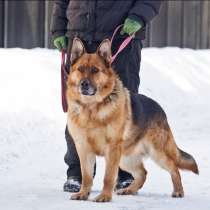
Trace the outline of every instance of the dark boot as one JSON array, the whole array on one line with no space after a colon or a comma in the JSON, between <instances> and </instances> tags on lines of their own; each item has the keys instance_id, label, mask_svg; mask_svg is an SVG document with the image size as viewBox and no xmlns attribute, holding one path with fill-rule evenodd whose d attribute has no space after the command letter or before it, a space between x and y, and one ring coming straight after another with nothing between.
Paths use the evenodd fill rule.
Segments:
<instances>
[{"instance_id":1,"label":"dark boot","mask_svg":"<svg viewBox=\"0 0 210 210\"><path fill-rule=\"evenodd\" d=\"M75 176L71 176L69 177L68 177L66 182L64 183L63 190L66 192L79 192L81 185L81 178L80 180L77 176L73 177Z\"/></svg>"},{"instance_id":2,"label":"dark boot","mask_svg":"<svg viewBox=\"0 0 210 210\"><path fill-rule=\"evenodd\" d=\"M127 173L127 172L120 169L119 169L117 181L115 188L115 190L117 190L125 188L129 186L134 179L133 176L129 173Z\"/></svg>"}]
</instances>

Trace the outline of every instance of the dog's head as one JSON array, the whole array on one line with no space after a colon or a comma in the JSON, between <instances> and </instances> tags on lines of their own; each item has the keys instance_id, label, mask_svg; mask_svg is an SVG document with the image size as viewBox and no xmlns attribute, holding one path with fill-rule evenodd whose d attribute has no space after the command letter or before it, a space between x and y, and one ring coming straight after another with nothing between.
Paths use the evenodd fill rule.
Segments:
<instances>
[{"instance_id":1,"label":"dog's head","mask_svg":"<svg viewBox=\"0 0 210 210\"><path fill-rule=\"evenodd\" d=\"M91 54L87 53L83 44L81 40L76 37L73 42L71 53L71 66L70 73L68 77L68 83L67 81L68 89L68 94L71 99L78 100L84 103L94 103L100 102L111 93L114 87L115 83L115 79L116 77L114 72L111 67L111 45L110 40L106 39L101 43L96 52Z\"/></svg>"}]
</instances>

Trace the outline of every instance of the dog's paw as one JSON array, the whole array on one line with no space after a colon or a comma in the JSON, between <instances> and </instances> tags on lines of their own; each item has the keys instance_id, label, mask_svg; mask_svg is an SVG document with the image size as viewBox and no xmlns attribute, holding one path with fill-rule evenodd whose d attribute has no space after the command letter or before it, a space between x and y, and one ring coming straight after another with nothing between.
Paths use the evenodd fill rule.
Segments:
<instances>
[{"instance_id":1,"label":"dog's paw","mask_svg":"<svg viewBox=\"0 0 210 210\"><path fill-rule=\"evenodd\" d=\"M72 194L73 195L69 198L72 200L87 200L89 195L89 193L81 192L76 193Z\"/></svg>"},{"instance_id":2,"label":"dog's paw","mask_svg":"<svg viewBox=\"0 0 210 210\"><path fill-rule=\"evenodd\" d=\"M184 197L184 191L177 191L172 193L172 197L176 198L180 198Z\"/></svg>"},{"instance_id":3,"label":"dog's paw","mask_svg":"<svg viewBox=\"0 0 210 210\"><path fill-rule=\"evenodd\" d=\"M112 197L112 196L113 195L109 194L102 193L96 197L93 201L96 202L107 202L111 201Z\"/></svg>"},{"instance_id":4,"label":"dog's paw","mask_svg":"<svg viewBox=\"0 0 210 210\"><path fill-rule=\"evenodd\" d=\"M136 193L138 192L134 191L128 187L128 188L121 189L116 191L117 195L133 195L138 194Z\"/></svg>"}]
</instances>

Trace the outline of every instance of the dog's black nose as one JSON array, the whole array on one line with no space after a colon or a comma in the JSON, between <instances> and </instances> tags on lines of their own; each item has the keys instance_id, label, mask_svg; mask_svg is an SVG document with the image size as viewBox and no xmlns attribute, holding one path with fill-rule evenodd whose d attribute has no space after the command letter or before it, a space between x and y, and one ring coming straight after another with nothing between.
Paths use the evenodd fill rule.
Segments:
<instances>
[{"instance_id":1,"label":"dog's black nose","mask_svg":"<svg viewBox=\"0 0 210 210\"><path fill-rule=\"evenodd\" d=\"M83 90L88 90L88 89L90 85L90 81L88 79L84 79L80 81L80 85Z\"/></svg>"},{"instance_id":2,"label":"dog's black nose","mask_svg":"<svg viewBox=\"0 0 210 210\"><path fill-rule=\"evenodd\" d=\"M91 82L89 79L82 79L80 82L80 90L81 94L85 95L89 95L90 96L95 94L96 92L96 88Z\"/></svg>"}]
</instances>

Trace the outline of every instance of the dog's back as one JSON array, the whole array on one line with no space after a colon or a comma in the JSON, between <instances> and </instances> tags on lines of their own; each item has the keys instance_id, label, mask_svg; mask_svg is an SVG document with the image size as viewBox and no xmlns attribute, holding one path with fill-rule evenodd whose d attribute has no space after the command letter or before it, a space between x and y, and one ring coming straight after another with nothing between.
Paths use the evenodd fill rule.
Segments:
<instances>
[{"instance_id":1,"label":"dog's back","mask_svg":"<svg viewBox=\"0 0 210 210\"><path fill-rule=\"evenodd\" d=\"M161 106L155 101L152 99L144 95L140 94L138 94L130 93L130 98L132 111L132 115L134 124L139 125L137 126L143 127L141 126L147 127L150 122L158 118L162 120L166 120L167 118L165 113Z\"/></svg>"}]
</instances>

